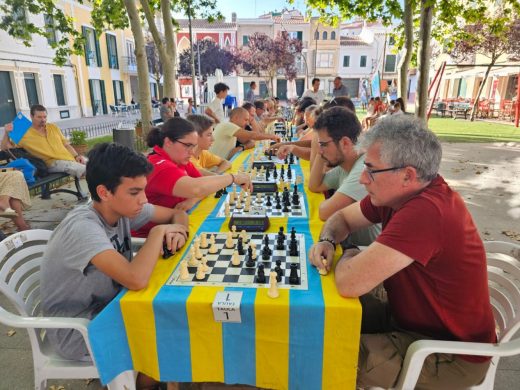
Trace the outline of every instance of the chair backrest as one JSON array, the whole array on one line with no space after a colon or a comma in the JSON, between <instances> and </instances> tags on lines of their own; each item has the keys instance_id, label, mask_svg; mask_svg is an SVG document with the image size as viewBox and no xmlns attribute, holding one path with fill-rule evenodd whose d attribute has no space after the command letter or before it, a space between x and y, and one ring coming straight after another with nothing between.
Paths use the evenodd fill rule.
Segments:
<instances>
[{"instance_id":1,"label":"chair backrest","mask_svg":"<svg viewBox=\"0 0 520 390\"><path fill-rule=\"evenodd\" d=\"M41 261L45 247L53 231L38 229L34 229L17 233L6 238L0 244L0 292L6 295L15 306L20 315L25 316L38 316L40 312L40 267Z\"/></svg>"},{"instance_id":2,"label":"chair backrest","mask_svg":"<svg viewBox=\"0 0 520 390\"><path fill-rule=\"evenodd\" d=\"M492 306L495 319L498 329L498 338L499 342L507 341L511 339L520 328L520 245L506 242L493 241L485 242L485 248L487 256L489 288Z\"/></svg>"}]
</instances>

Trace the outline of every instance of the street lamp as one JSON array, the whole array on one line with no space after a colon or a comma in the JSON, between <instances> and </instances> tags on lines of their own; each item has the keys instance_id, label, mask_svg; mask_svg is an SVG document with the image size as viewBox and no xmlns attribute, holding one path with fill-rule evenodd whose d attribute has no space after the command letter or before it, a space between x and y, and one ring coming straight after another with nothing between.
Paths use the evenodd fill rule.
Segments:
<instances>
[{"instance_id":1,"label":"street lamp","mask_svg":"<svg viewBox=\"0 0 520 390\"><path fill-rule=\"evenodd\" d=\"M315 73L314 73L316 78L317 76L317 56L317 47L318 43L319 35L318 25L317 24L314 36L315 40Z\"/></svg>"}]
</instances>

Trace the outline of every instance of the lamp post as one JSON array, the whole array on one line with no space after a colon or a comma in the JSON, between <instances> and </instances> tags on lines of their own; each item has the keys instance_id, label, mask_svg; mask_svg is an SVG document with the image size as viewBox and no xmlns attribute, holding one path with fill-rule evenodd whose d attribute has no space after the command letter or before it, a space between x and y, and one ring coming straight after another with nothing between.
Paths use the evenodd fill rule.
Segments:
<instances>
[{"instance_id":1,"label":"lamp post","mask_svg":"<svg viewBox=\"0 0 520 390\"><path fill-rule=\"evenodd\" d=\"M317 77L317 47L318 43L319 35L318 25L317 24L314 36L315 40L315 69L314 76Z\"/></svg>"}]
</instances>

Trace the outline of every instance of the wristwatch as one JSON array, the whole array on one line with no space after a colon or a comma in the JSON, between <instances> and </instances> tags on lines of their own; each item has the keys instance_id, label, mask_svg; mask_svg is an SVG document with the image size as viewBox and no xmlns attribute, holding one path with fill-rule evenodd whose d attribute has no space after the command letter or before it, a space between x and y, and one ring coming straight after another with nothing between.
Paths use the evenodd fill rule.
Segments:
<instances>
[{"instance_id":1,"label":"wristwatch","mask_svg":"<svg viewBox=\"0 0 520 390\"><path fill-rule=\"evenodd\" d=\"M335 250L336 248L336 244L334 240L329 238L319 238L318 242L328 242L332 244L334 248Z\"/></svg>"}]
</instances>

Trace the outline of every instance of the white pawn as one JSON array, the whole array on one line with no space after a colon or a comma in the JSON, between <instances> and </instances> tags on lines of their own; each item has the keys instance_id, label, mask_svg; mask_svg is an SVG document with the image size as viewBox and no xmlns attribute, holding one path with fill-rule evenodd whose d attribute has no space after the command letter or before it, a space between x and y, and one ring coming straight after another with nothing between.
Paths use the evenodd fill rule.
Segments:
<instances>
[{"instance_id":1,"label":"white pawn","mask_svg":"<svg viewBox=\"0 0 520 390\"><path fill-rule=\"evenodd\" d=\"M202 266L202 268L205 273L209 271L209 268L207 264L207 260L205 255L203 255L201 260Z\"/></svg>"},{"instance_id":2,"label":"white pawn","mask_svg":"<svg viewBox=\"0 0 520 390\"><path fill-rule=\"evenodd\" d=\"M237 200L235 207L237 209L241 209L242 207L242 199L241 201L240 196Z\"/></svg>"},{"instance_id":3,"label":"white pawn","mask_svg":"<svg viewBox=\"0 0 520 390\"><path fill-rule=\"evenodd\" d=\"M212 243L208 251L211 254L216 254L218 251L218 249L215 243Z\"/></svg>"},{"instance_id":4,"label":"white pawn","mask_svg":"<svg viewBox=\"0 0 520 390\"><path fill-rule=\"evenodd\" d=\"M324 267L319 269L319 274L323 276L327 275L328 273L327 269L326 268L327 264L328 264L327 260L322 257L321 256L321 261Z\"/></svg>"},{"instance_id":5,"label":"white pawn","mask_svg":"<svg viewBox=\"0 0 520 390\"><path fill-rule=\"evenodd\" d=\"M232 265L236 266L240 265L240 259L238 253L239 252L235 250L232 255L231 261Z\"/></svg>"},{"instance_id":6,"label":"white pawn","mask_svg":"<svg viewBox=\"0 0 520 390\"><path fill-rule=\"evenodd\" d=\"M236 193L232 192L229 196L229 202L227 202L231 205L234 205L236 201Z\"/></svg>"},{"instance_id":7,"label":"white pawn","mask_svg":"<svg viewBox=\"0 0 520 390\"><path fill-rule=\"evenodd\" d=\"M202 263L199 262L197 269L197 271L195 276L197 280L203 280L205 277L205 272L204 272Z\"/></svg>"},{"instance_id":8,"label":"white pawn","mask_svg":"<svg viewBox=\"0 0 520 390\"><path fill-rule=\"evenodd\" d=\"M216 241L215 242L215 238L214 234L211 234L209 241L210 245L214 245Z\"/></svg>"},{"instance_id":9,"label":"white pawn","mask_svg":"<svg viewBox=\"0 0 520 390\"><path fill-rule=\"evenodd\" d=\"M252 248L252 253L253 251L252 256L253 260L256 260L257 256L257 252L256 245L257 247L256 243L252 242L251 241L250 245Z\"/></svg>"},{"instance_id":10,"label":"white pawn","mask_svg":"<svg viewBox=\"0 0 520 390\"><path fill-rule=\"evenodd\" d=\"M182 260L180 264L180 271L179 278L181 281L185 281L189 280L190 277L188 269L188 265L186 261L187 260Z\"/></svg>"},{"instance_id":11,"label":"white pawn","mask_svg":"<svg viewBox=\"0 0 520 390\"><path fill-rule=\"evenodd\" d=\"M256 201L257 203L261 203L262 201L262 197L260 192L259 191L256 195Z\"/></svg>"},{"instance_id":12,"label":"white pawn","mask_svg":"<svg viewBox=\"0 0 520 390\"><path fill-rule=\"evenodd\" d=\"M238 236L238 234L236 230L236 226L234 225L232 225L232 238L237 238Z\"/></svg>"},{"instance_id":13,"label":"white pawn","mask_svg":"<svg viewBox=\"0 0 520 390\"><path fill-rule=\"evenodd\" d=\"M229 217L230 215L230 206L229 202L225 202L225 210L224 208L225 217Z\"/></svg>"},{"instance_id":14,"label":"white pawn","mask_svg":"<svg viewBox=\"0 0 520 390\"><path fill-rule=\"evenodd\" d=\"M206 249L208 246L206 233L202 233L201 236L200 247L204 249Z\"/></svg>"},{"instance_id":15,"label":"white pawn","mask_svg":"<svg viewBox=\"0 0 520 390\"><path fill-rule=\"evenodd\" d=\"M271 298L277 298L279 297L279 293L278 289L277 280L276 281L277 274L275 271L271 271L269 275L269 284L270 284L267 295Z\"/></svg>"},{"instance_id":16,"label":"white pawn","mask_svg":"<svg viewBox=\"0 0 520 390\"><path fill-rule=\"evenodd\" d=\"M195 256L195 250L193 246L190 249L189 255L190 257L188 264L190 266L194 267L198 265L198 261Z\"/></svg>"},{"instance_id":17,"label":"white pawn","mask_svg":"<svg viewBox=\"0 0 520 390\"><path fill-rule=\"evenodd\" d=\"M234 244L232 236L232 232L228 232L227 237L225 244L226 248L230 249L234 247Z\"/></svg>"},{"instance_id":18,"label":"white pawn","mask_svg":"<svg viewBox=\"0 0 520 390\"><path fill-rule=\"evenodd\" d=\"M248 238L247 234L245 230L241 230L240 235L240 236L242 239L243 244L246 244L248 240Z\"/></svg>"}]
</instances>

